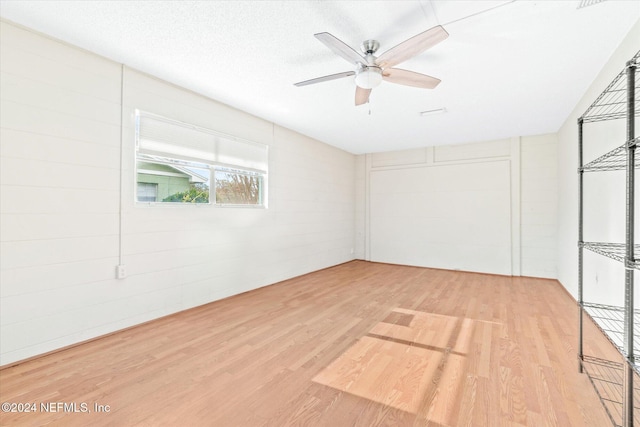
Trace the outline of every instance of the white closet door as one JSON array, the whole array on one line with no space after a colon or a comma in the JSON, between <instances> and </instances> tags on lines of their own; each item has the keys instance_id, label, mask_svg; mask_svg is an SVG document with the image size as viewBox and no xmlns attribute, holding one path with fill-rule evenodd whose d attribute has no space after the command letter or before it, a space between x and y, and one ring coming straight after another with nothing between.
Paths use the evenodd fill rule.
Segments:
<instances>
[{"instance_id":1,"label":"white closet door","mask_svg":"<svg viewBox=\"0 0 640 427\"><path fill-rule=\"evenodd\" d=\"M370 178L370 252L372 261L448 269L511 275L510 161L502 161L380 170L372 171Z\"/></svg>"}]
</instances>

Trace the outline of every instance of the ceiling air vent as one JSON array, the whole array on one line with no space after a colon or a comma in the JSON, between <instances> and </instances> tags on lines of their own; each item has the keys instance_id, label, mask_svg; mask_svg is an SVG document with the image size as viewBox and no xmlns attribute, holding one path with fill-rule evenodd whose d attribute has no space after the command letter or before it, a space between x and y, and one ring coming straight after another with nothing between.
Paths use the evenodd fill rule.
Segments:
<instances>
[{"instance_id":1,"label":"ceiling air vent","mask_svg":"<svg viewBox=\"0 0 640 427\"><path fill-rule=\"evenodd\" d=\"M581 0L578 6L577 5L577 9L579 9L597 4L607 0Z\"/></svg>"}]
</instances>

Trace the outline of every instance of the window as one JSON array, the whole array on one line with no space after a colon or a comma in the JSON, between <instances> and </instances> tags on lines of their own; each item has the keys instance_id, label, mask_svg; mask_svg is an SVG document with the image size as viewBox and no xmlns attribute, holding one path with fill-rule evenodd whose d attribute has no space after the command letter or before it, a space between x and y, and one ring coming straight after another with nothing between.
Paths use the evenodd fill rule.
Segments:
<instances>
[{"instance_id":1,"label":"window","mask_svg":"<svg viewBox=\"0 0 640 427\"><path fill-rule=\"evenodd\" d=\"M267 146L233 137L147 113L136 111L136 198L137 202L162 203L200 204L266 207Z\"/></svg>"},{"instance_id":2,"label":"window","mask_svg":"<svg viewBox=\"0 0 640 427\"><path fill-rule=\"evenodd\" d=\"M262 205L262 196L263 180L261 175L242 171L221 169L215 171L215 185L216 203L221 204L254 205Z\"/></svg>"}]
</instances>

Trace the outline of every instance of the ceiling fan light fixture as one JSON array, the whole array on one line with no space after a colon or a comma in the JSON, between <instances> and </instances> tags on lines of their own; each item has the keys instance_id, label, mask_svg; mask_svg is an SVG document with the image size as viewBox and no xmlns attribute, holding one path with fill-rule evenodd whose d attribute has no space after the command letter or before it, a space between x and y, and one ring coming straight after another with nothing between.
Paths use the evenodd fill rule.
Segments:
<instances>
[{"instance_id":1,"label":"ceiling fan light fixture","mask_svg":"<svg viewBox=\"0 0 640 427\"><path fill-rule=\"evenodd\" d=\"M372 89L376 87L381 83L383 78L382 74L382 70L380 67L372 66L364 67L364 68L356 74L355 81L357 86L364 89Z\"/></svg>"}]
</instances>

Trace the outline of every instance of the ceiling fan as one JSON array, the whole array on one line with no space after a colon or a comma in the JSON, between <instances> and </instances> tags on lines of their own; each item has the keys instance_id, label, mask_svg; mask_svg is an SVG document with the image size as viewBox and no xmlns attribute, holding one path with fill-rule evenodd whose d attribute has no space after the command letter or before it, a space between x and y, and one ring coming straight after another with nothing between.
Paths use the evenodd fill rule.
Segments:
<instances>
[{"instance_id":1,"label":"ceiling fan","mask_svg":"<svg viewBox=\"0 0 640 427\"><path fill-rule=\"evenodd\" d=\"M362 43L361 47L364 57L342 41L326 31L313 35L336 54L351 63L356 67L355 71L348 71L312 79L293 84L299 87L347 77L355 75L356 90L355 101L356 106L367 103L372 89L380 84L383 79L393 83L422 88L433 89L440 83L439 79L424 74L392 67L411 58L438 44L449 36L442 26L438 25L403 42L388 50L379 56L374 56L380 45L377 40L367 40Z\"/></svg>"}]
</instances>

